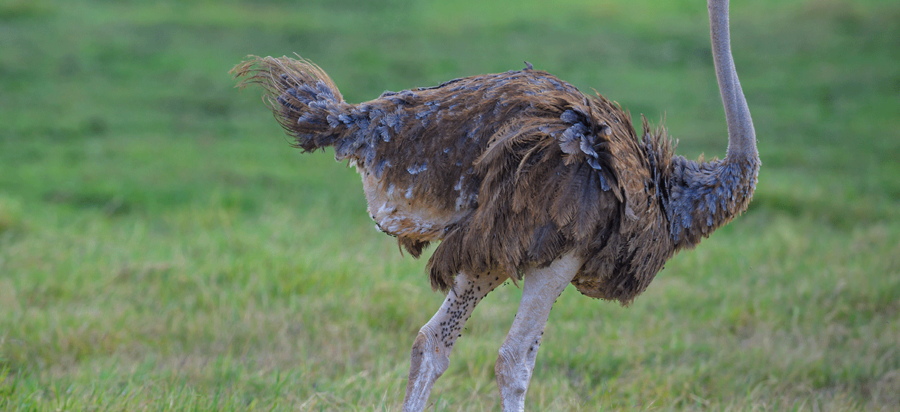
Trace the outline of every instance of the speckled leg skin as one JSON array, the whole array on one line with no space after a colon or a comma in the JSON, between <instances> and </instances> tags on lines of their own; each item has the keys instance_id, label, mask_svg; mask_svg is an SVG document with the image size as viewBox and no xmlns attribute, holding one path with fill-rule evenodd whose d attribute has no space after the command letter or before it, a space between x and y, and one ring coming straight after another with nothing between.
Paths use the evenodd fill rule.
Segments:
<instances>
[{"instance_id":1,"label":"speckled leg skin","mask_svg":"<svg viewBox=\"0 0 900 412\"><path fill-rule=\"evenodd\" d=\"M503 412L523 411L526 392L531 378L546 322L553 304L573 278L581 264L571 253L555 261L547 268L527 270L524 276L523 296L517 314L509 333L501 348L495 368L497 382L502 401Z\"/></svg>"},{"instance_id":2,"label":"speckled leg skin","mask_svg":"<svg viewBox=\"0 0 900 412\"><path fill-rule=\"evenodd\" d=\"M403 412L421 411L425 408L429 395L434 383L448 367L450 354L457 338L461 335L461 331L476 305L492 290L504 281L507 277L493 274L469 275L462 273L456 277L454 286L437 312L420 330L412 346L410 371L403 408Z\"/></svg>"}]
</instances>

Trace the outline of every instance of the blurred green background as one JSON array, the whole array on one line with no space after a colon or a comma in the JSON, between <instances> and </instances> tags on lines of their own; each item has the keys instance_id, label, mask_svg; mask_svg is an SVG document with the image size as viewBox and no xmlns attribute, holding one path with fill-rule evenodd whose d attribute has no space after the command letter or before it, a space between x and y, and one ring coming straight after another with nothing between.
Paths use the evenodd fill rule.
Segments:
<instances>
[{"instance_id":1,"label":"blurred green background","mask_svg":"<svg viewBox=\"0 0 900 412\"><path fill-rule=\"evenodd\" d=\"M247 55L303 55L327 70L350 103L373 99L383 91L434 85L451 78L523 68L526 60L590 93L592 88L639 116L665 123L684 156L723 156L728 141L710 55L705 3L685 0L445 1L406 0L224 1L0 0L0 410L400 410L412 340L443 299L430 290L421 262L399 256L394 240L375 231L367 215L359 177L325 153L302 155L291 147L253 88L238 92L227 71ZM697 247L676 257L629 309L566 291L552 312L526 405L531 410L900 410L900 4L893 0L759 0L732 2L732 42L738 71L754 117L763 165L750 211ZM499 405L492 367L517 305L520 289L510 285L493 292L477 309L431 397L433 410L497 410Z\"/></svg>"}]
</instances>

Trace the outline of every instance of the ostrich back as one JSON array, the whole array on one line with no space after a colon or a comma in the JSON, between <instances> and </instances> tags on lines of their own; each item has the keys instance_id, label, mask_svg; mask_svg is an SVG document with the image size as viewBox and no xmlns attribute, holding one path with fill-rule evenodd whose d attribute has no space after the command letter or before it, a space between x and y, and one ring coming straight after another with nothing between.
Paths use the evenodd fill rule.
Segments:
<instances>
[{"instance_id":1,"label":"ostrich back","mask_svg":"<svg viewBox=\"0 0 900 412\"><path fill-rule=\"evenodd\" d=\"M376 100L354 105L345 103L327 75L311 63L286 58L254 60L236 68L239 77L253 71L250 81L261 83L269 92L269 101L280 122L306 151L334 145L337 160L348 159L362 175L369 213L381 231L397 237L400 244L417 258L430 242L442 240L427 264L432 286L446 291L460 271L476 274L499 270L515 279L529 266L546 266L564 253L573 252L584 262L572 283L585 295L628 303L645 289L675 250L664 209L665 181L672 157L670 144L662 128L652 132L644 121L644 140L638 139L628 114L600 95L589 97L548 73L530 69L456 79L434 87L384 93Z\"/></svg>"}]
</instances>

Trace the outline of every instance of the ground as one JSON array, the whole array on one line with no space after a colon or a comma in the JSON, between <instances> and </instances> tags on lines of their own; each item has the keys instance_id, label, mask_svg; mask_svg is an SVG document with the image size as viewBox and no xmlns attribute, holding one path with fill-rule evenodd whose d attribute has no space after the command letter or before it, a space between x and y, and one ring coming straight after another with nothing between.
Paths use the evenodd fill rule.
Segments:
<instances>
[{"instance_id":1,"label":"ground","mask_svg":"<svg viewBox=\"0 0 900 412\"><path fill-rule=\"evenodd\" d=\"M608 0L427 2L414 0L278 2L138 2L15 0L0 3L0 410L399 410L414 335L443 299L430 289L423 262L399 256L394 240L377 232L368 217L359 177L324 153L303 155L291 148L253 90L236 91L227 71L247 55L301 54L324 67L351 103L371 99L384 91L431 85L464 75L522 69L524 59L590 93L593 87L632 112L666 124L686 157L725 155L725 124L712 67L703 1ZM630 308L585 298L569 287L552 311L526 405L530 410L898 410L900 387L900 162L900 68L900 7L893 1L869 0L733 1L733 53L757 128L762 165L757 192L748 212L692 250L678 255ZM512 321L520 290L510 284L489 295L475 312L432 396L435 410L497 410L499 399L492 374L496 353Z\"/></svg>"}]
</instances>

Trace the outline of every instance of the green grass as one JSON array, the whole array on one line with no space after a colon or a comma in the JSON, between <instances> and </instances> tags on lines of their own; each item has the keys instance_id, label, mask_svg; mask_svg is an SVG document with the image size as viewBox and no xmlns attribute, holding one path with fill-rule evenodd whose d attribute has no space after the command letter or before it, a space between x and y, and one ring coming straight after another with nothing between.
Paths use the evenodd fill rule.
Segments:
<instances>
[{"instance_id":1,"label":"green grass","mask_svg":"<svg viewBox=\"0 0 900 412\"><path fill-rule=\"evenodd\" d=\"M589 92L592 88L657 122L663 115L684 156L723 155L726 144L724 119L712 69L704 4L699 1L539 0L434 2L412 0L232 1L161 2L0 0L0 410L118 411L123 410L400 410L412 339L443 298L430 290L422 262L399 256L394 240L376 232L367 216L358 176L323 153L302 156L290 147L253 89L238 93L226 71L248 54L281 55L297 52L330 72L349 102L363 101L389 90L431 85L456 77L521 68L525 59ZM526 403L529 410L799 411L900 409L900 47L900 5L888 0L733 1L733 49L756 124L763 166L750 211L694 249L675 257L646 292L627 308L582 297L570 287L553 309ZM513 317L521 290L508 284L486 298L472 318L431 398L434 410L498 410L499 400L492 373L496 354Z\"/></svg>"}]
</instances>

